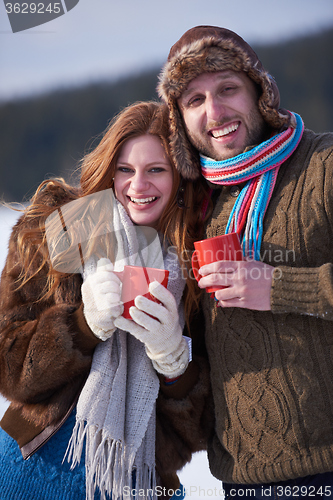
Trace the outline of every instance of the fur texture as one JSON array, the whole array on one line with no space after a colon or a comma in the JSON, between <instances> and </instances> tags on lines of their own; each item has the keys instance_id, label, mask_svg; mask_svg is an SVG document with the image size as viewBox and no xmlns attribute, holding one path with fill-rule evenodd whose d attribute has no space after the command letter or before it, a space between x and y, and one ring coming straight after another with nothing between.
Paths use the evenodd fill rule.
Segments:
<instances>
[{"instance_id":1,"label":"fur texture","mask_svg":"<svg viewBox=\"0 0 333 500\"><path fill-rule=\"evenodd\" d=\"M37 219L28 221L23 215L14 228L10 239L8 257L2 274L0 286L0 390L12 403L15 408L20 409L27 420L37 425L45 426L58 420L66 413L89 371L93 350L98 341L93 335L86 332L80 332L76 323L75 313L81 305L81 275L66 276L62 279L58 288L49 299L42 298L46 281L46 266L32 279L21 288L17 288L21 279L20 274L22 269L17 242L23 229L35 227L39 223ZM31 272L35 270L38 263L38 258L31 263ZM42 194L47 203L49 195Z\"/></svg>"}]
</instances>

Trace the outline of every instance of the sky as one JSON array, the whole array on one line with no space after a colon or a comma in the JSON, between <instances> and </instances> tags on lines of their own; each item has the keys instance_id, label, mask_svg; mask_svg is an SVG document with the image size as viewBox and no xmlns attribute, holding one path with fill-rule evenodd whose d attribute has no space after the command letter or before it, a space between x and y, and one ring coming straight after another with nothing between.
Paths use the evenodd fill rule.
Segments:
<instances>
[{"instance_id":1,"label":"sky","mask_svg":"<svg viewBox=\"0 0 333 500\"><path fill-rule=\"evenodd\" d=\"M315 32L333 26L333 0L328 0L248 0L211 0L207 2L200 0L170 0L161 2L156 0L79 0L77 5L60 17L40 26L15 33L11 29L5 6L10 0L0 1L0 102L51 90L106 80L112 80L162 65L166 59L170 48L188 28L202 24L219 25L235 31L250 43L271 43ZM64 5L65 0L56 0Z\"/></svg>"}]
</instances>

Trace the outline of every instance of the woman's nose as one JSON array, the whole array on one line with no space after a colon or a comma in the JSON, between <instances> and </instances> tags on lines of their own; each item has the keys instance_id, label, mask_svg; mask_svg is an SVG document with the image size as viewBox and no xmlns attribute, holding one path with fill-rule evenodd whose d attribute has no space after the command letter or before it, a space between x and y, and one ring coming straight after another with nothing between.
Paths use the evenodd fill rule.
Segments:
<instances>
[{"instance_id":1,"label":"woman's nose","mask_svg":"<svg viewBox=\"0 0 333 500\"><path fill-rule=\"evenodd\" d=\"M137 173L132 177L131 182L131 188L135 191L137 192L142 191L148 189L149 185L149 181L147 179L144 174L138 173Z\"/></svg>"}]
</instances>

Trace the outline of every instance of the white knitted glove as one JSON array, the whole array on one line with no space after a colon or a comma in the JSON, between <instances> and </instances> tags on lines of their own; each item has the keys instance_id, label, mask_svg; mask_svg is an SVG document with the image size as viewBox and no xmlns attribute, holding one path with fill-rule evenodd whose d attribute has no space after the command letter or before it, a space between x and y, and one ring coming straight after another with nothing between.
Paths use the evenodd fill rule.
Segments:
<instances>
[{"instance_id":1,"label":"white knitted glove","mask_svg":"<svg viewBox=\"0 0 333 500\"><path fill-rule=\"evenodd\" d=\"M176 302L172 294L162 285L155 281L149 285L149 292L162 303L158 304L142 296L135 297L135 306L130 308L130 314L134 321L119 316L115 321L115 325L121 329L130 332L132 335L145 344L146 351L148 356L152 361L154 368L160 373L169 378L177 377L184 373L189 362L189 350L188 345L182 334L182 330L180 326Z\"/></svg>"},{"instance_id":2,"label":"white knitted glove","mask_svg":"<svg viewBox=\"0 0 333 500\"><path fill-rule=\"evenodd\" d=\"M98 261L96 272L89 275L83 283L81 288L83 304L84 304L83 312L88 325L95 335L104 341L110 338L115 328L114 319L123 313L123 305L120 300L121 294L121 282L116 274L113 273L113 265L109 259L102 258Z\"/></svg>"}]
</instances>

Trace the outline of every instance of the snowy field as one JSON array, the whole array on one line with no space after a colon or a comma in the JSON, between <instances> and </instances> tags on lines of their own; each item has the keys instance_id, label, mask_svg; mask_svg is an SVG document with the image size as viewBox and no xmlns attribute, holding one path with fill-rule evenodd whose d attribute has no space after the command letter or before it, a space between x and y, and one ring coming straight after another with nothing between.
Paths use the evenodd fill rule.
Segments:
<instances>
[{"instance_id":1,"label":"snowy field","mask_svg":"<svg viewBox=\"0 0 333 500\"><path fill-rule=\"evenodd\" d=\"M214 478L211 474L209 470L206 454L204 452L195 454L192 460L179 474L181 482L185 486L187 494L186 497L189 500L216 499L223 500L223 494L221 482ZM8 240L12 226L14 225L19 213L0 206L0 269L2 270L6 257ZM8 405L8 403L0 396L0 419Z\"/></svg>"}]
</instances>

